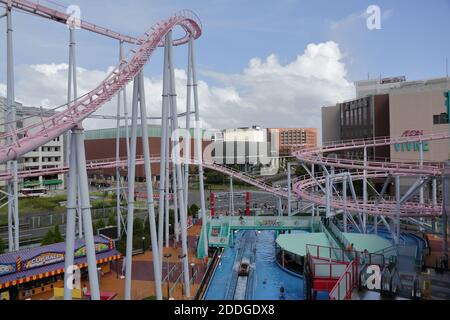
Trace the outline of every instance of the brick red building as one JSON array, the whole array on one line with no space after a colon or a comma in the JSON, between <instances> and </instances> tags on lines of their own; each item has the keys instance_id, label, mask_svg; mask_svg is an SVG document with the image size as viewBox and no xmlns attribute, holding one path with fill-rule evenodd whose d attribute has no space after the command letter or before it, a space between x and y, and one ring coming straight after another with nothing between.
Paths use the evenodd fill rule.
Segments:
<instances>
[{"instance_id":1,"label":"brick red building","mask_svg":"<svg viewBox=\"0 0 450 320\"><path fill-rule=\"evenodd\" d=\"M109 159L115 159L116 155L116 128L111 129L105 129L86 131L85 135L86 161ZM160 140L161 130L160 126L149 125L148 130L150 154L152 156L160 156ZM92 171L89 173L91 177L96 176L97 178L102 176L106 178L113 177L116 175L115 169L103 169L98 171ZM127 156L126 151L125 128L120 128L120 157L124 158ZM137 157L143 156L142 140L140 127L137 134ZM139 164L136 168L136 176L137 180L143 180L145 177L144 166ZM159 164L152 164L152 175L159 179L160 171ZM203 149L212 142L210 141L203 141ZM191 152L194 153L194 138L191 141ZM122 173L123 177L127 175L126 169ZM131 138L131 131L129 135Z\"/></svg>"}]
</instances>

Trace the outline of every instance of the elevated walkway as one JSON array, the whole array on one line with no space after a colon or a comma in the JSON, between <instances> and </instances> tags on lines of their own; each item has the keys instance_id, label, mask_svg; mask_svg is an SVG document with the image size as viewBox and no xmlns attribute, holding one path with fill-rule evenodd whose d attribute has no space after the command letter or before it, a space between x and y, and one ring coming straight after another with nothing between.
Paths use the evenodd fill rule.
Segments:
<instances>
[{"instance_id":1,"label":"elevated walkway","mask_svg":"<svg viewBox=\"0 0 450 320\"><path fill-rule=\"evenodd\" d=\"M254 230L258 231L269 230L279 231L298 230L313 231L319 229L320 223L320 218L314 217L301 217L293 216L289 217L271 216L253 216L249 217L221 216L223 217L214 218L208 217L206 225L206 233L208 237L208 247L223 248L230 246L234 243L234 235L235 231L244 230ZM203 229L199 239L197 250L198 258L204 258L208 254L204 252L202 242L203 244Z\"/></svg>"}]
</instances>

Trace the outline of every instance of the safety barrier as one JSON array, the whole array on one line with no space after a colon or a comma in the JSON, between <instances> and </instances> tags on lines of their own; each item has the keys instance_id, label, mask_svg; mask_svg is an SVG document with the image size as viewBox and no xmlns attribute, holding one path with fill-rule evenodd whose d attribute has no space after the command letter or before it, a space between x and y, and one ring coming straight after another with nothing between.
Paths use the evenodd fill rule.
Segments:
<instances>
[{"instance_id":1,"label":"safety barrier","mask_svg":"<svg viewBox=\"0 0 450 320\"><path fill-rule=\"evenodd\" d=\"M355 261L351 261L347 266L345 270L339 279L334 287L330 292L329 296L331 300L346 300L351 298L352 293L353 289L357 287L358 281L357 275L358 273L357 269L357 265Z\"/></svg>"},{"instance_id":2,"label":"safety barrier","mask_svg":"<svg viewBox=\"0 0 450 320\"><path fill-rule=\"evenodd\" d=\"M344 272L346 272L347 267L347 263L327 262L315 262L313 258L312 268L311 270L314 278L338 279L339 279Z\"/></svg>"},{"instance_id":3,"label":"safety barrier","mask_svg":"<svg viewBox=\"0 0 450 320\"><path fill-rule=\"evenodd\" d=\"M347 251L347 255L349 256L350 260L357 259L359 265L377 265L381 267L385 266L385 258L383 254L364 252L353 250L351 252ZM329 223L329 227L334 236L340 241L344 248L348 248L351 244L340 229L331 221Z\"/></svg>"},{"instance_id":4,"label":"safety barrier","mask_svg":"<svg viewBox=\"0 0 450 320\"><path fill-rule=\"evenodd\" d=\"M313 258L332 261L336 262L340 262L342 263L346 262L345 251L341 248L328 247L317 245L308 244L307 243L306 248L307 255L309 255Z\"/></svg>"}]
</instances>

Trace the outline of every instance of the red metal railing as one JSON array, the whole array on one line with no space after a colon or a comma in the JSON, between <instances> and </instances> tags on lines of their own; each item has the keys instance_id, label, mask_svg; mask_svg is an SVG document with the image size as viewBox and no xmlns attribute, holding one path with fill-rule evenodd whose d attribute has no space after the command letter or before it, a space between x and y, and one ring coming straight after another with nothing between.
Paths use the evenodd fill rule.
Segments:
<instances>
[{"instance_id":1,"label":"red metal railing","mask_svg":"<svg viewBox=\"0 0 450 320\"><path fill-rule=\"evenodd\" d=\"M358 270L358 265L355 261L351 261L348 265L345 271L341 276L335 285L331 290L329 294L330 300L346 300L351 298L352 293L353 289L357 287L358 283L358 276L357 278Z\"/></svg>"}]
</instances>

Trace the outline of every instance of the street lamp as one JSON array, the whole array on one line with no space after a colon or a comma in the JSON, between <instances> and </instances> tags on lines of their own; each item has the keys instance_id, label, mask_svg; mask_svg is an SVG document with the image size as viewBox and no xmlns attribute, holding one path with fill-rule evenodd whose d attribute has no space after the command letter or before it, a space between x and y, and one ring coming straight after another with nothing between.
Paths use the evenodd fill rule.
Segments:
<instances>
[{"instance_id":1,"label":"street lamp","mask_svg":"<svg viewBox=\"0 0 450 320\"><path fill-rule=\"evenodd\" d=\"M193 262L189 265L191 266L192 278L194 281L194 271L195 263Z\"/></svg>"},{"instance_id":2,"label":"street lamp","mask_svg":"<svg viewBox=\"0 0 450 320\"><path fill-rule=\"evenodd\" d=\"M172 254L170 253L164 255L164 258L166 258L167 277L167 299L170 299L170 282L169 265L169 258L172 257Z\"/></svg>"},{"instance_id":3,"label":"street lamp","mask_svg":"<svg viewBox=\"0 0 450 320\"><path fill-rule=\"evenodd\" d=\"M142 247L144 254L145 252L145 239L146 239L144 235L141 239L142 239Z\"/></svg>"},{"instance_id":4,"label":"street lamp","mask_svg":"<svg viewBox=\"0 0 450 320\"><path fill-rule=\"evenodd\" d=\"M182 254L184 255L178 255L178 257L182 262L185 257L186 259L186 254ZM184 284L185 283L181 282L182 288L182 294L186 293L183 291L185 291ZM184 270L183 269L182 267L182 274ZM182 264L183 266L183 263Z\"/></svg>"}]
</instances>

